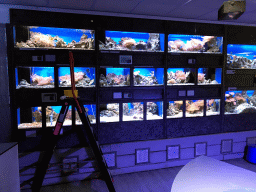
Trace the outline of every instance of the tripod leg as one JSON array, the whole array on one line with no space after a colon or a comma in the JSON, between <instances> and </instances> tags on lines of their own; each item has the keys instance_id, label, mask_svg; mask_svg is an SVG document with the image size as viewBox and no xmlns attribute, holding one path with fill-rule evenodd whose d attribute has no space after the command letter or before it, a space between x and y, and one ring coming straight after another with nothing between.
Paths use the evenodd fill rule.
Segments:
<instances>
[{"instance_id":1,"label":"tripod leg","mask_svg":"<svg viewBox=\"0 0 256 192\"><path fill-rule=\"evenodd\" d=\"M53 134L47 135L48 136L44 135L46 137L41 140L44 142L44 146L46 146L46 150L45 152L41 152L38 162L35 174L32 185L32 192L39 192L43 182L48 166L53 154L53 152L58 140L58 136L61 128L63 124L65 118L69 107L69 103L67 102L65 102L65 103L62 107L57 121L55 127Z\"/></svg>"},{"instance_id":2,"label":"tripod leg","mask_svg":"<svg viewBox=\"0 0 256 192\"><path fill-rule=\"evenodd\" d=\"M85 112L84 107L81 107L82 109L81 113L80 110L77 110L84 127L86 132L86 134L89 141L89 143L94 153L95 157L97 161L101 172L103 176L108 188L110 192L115 192L115 189L113 183L113 179L110 173L109 173L107 165L103 156L103 154L100 147L95 138L91 127L89 119ZM84 131L80 128L82 130L78 130L78 134L83 132ZM78 109L76 102L75 104L76 108ZM82 106L80 103L79 101L79 105ZM85 137L86 139L86 136L84 136Z\"/></svg>"}]
</instances>

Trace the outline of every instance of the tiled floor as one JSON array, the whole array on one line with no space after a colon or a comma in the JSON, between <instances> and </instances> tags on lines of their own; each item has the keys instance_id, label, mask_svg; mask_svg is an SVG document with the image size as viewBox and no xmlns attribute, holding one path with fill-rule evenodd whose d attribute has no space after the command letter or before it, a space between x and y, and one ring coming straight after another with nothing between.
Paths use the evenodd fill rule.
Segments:
<instances>
[{"instance_id":1,"label":"tiled floor","mask_svg":"<svg viewBox=\"0 0 256 192\"><path fill-rule=\"evenodd\" d=\"M133 173L113 176L114 181L114 185L117 192L171 192L171 187L175 177L180 170L183 166L175 167L150 171ZM57 185L42 187L41 192L108 192L107 186L104 181L95 179L88 181L79 181L66 184ZM243 159L233 159L223 161L239 167L256 172L256 165L248 163ZM23 190L20 192L28 192L31 190Z\"/></svg>"}]
</instances>

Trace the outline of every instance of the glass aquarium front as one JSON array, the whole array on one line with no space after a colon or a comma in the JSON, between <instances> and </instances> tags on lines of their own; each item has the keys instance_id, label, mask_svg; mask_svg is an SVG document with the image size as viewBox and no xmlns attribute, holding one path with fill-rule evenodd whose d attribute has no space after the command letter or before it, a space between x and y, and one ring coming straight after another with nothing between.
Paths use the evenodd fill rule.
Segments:
<instances>
[{"instance_id":1,"label":"glass aquarium front","mask_svg":"<svg viewBox=\"0 0 256 192\"><path fill-rule=\"evenodd\" d=\"M172 52L191 53L206 53L221 54L223 50L223 37L211 36L190 35L173 34L169 34L168 39L168 52Z\"/></svg>"},{"instance_id":2,"label":"glass aquarium front","mask_svg":"<svg viewBox=\"0 0 256 192\"><path fill-rule=\"evenodd\" d=\"M203 116L204 108L204 100L186 100L186 117L196 117Z\"/></svg>"},{"instance_id":3,"label":"glass aquarium front","mask_svg":"<svg viewBox=\"0 0 256 192\"><path fill-rule=\"evenodd\" d=\"M123 121L136 121L143 120L143 102L135 102L131 103L123 103Z\"/></svg>"},{"instance_id":4,"label":"glass aquarium front","mask_svg":"<svg viewBox=\"0 0 256 192\"><path fill-rule=\"evenodd\" d=\"M254 90L238 90L236 91L226 91L225 94L225 114L235 114L252 113L256 113L256 91Z\"/></svg>"},{"instance_id":5,"label":"glass aquarium front","mask_svg":"<svg viewBox=\"0 0 256 192\"><path fill-rule=\"evenodd\" d=\"M54 67L17 67L16 69L15 67L16 89L25 88L54 88Z\"/></svg>"},{"instance_id":6,"label":"glass aquarium front","mask_svg":"<svg viewBox=\"0 0 256 192\"><path fill-rule=\"evenodd\" d=\"M133 76L134 78L134 86L156 86L163 85L164 83L164 69L162 68L134 68Z\"/></svg>"},{"instance_id":7,"label":"glass aquarium front","mask_svg":"<svg viewBox=\"0 0 256 192\"><path fill-rule=\"evenodd\" d=\"M212 85L221 84L222 68L198 68L198 85Z\"/></svg>"},{"instance_id":8,"label":"glass aquarium front","mask_svg":"<svg viewBox=\"0 0 256 192\"><path fill-rule=\"evenodd\" d=\"M100 121L101 123L106 122L118 122L119 120L119 103L111 103L107 104L100 104Z\"/></svg>"},{"instance_id":9,"label":"glass aquarium front","mask_svg":"<svg viewBox=\"0 0 256 192\"><path fill-rule=\"evenodd\" d=\"M15 43L14 43L17 48L33 48L33 49L37 48L58 49L58 48L65 49L77 49L90 50L94 50L95 45L94 40L94 30L81 29L61 28L48 27L30 26L15 26L14 29L14 37Z\"/></svg>"},{"instance_id":10,"label":"glass aquarium front","mask_svg":"<svg viewBox=\"0 0 256 192\"><path fill-rule=\"evenodd\" d=\"M59 114L61 110L62 106L47 106L46 109L46 127L55 127ZM63 123L63 126L67 126L72 125L72 109L70 105L69 108L67 112L66 117Z\"/></svg>"},{"instance_id":11,"label":"glass aquarium front","mask_svg":"<svg viewBox=\"0 0 256 192\"><path fill-rule=\"evenodd\" d=\"M147 102L147 120L162 119L163 119L163 102L161 101L157 101L159 102Z\"/></svg>"},{"instance_id":12,"label":"glass aquarium front","mask_svg":"<svg viewBox=\"0 0 256 192\"><path fill-rule=\"evenodd\" d=\"M227 69L256 69L256 45L251 45L233 44L228 44L227 49L227 63L226 65Z\"/></svg>"},{"instance_id":13,"label":"glass aquarium front","mask_svg":"<svg viewBox=\"0 0 256 192\"><path fill-rule=\"evenodd\" d=\"M27 108L18 108L17 111L17 117L18 129L36 128L42 128L42 108L40 107L29 107Z\"/></svg>"},{"instance_id":14,"label":"glass aquarium front","mask_svg":"<svg viewBox=\"0 0 256 192\"><path fill-rule=\"evenodd\" d=\"M167 118L182 118L183 116L183 101L181 100L177 100L179 101L169 101L168 103L167 114Z\"/></svg>"},{"instance_id":15,"label":"glass aquarium front","mask_svg":"<svg viewBox=\"0 0 256 192\"><path fill-rule=\"evenodd\" d=\"M163 52L164 50L164 34L154 33L129 32L119 31L105 31L105 43L101 42L100 43L100 50L116 50L135 51L156 52Z\"/></svg>"},{"instance_id":16,"label":"glass aquarium front","mask_svg":"<svg viewBox=\"0 0 256 192\"><path fill-rule=\"evenodd\" d=\"M206 102L206 116L219 115L220 115L220 99L207 99Z\"/></svg>"},{"instance_id":17,"label":"glass aquarium front","mask_svg":"<svg viewBox=\"0 0 256 192\"><path fill-rule=\"evenodd\" d=\"M100 68L100 79L99 81L100 87L115 87L126 86L130 86L130 68Z\"/></svg>"},{"instance_id":18,"label":"glass aquarium front","mask_svg":"<svg viewBox=\"0 0 256 192\"><path fill-rule=\"evenodd\" d=\"M92 105L84 105L84 108L87 113L88 117L88 118L91 124L96 124L96 105L94 104L90 104ZM77 111L77 108L76 110L76 125L81 125L82 123L82 122L79 115Z\"/></svg>"},{"instance_id":19,"label":"glass aquarium front","mask_svg":"<svg viewBox=\"0 0 256 192\"><path fill-rule=\"evenodd\" d=\"M171 85L169 86L176 85L195 85L195 69L191 68L168 68L167 71L167 85Z\"/></svg>"},{"instance_id":20,"label":"glass aquarium front","mask_svg":"<svg viewBox=\"0 0 256 192\"><path fill-rule=\"evenodd\" d=\"M77 87L95 87L95 68L89 67L74 67L74 71L75 85ZM58 73L59 77L59 87L71 87L71 80L70 71L70 67L59 67Z\"/></svg>"}]
</instances>

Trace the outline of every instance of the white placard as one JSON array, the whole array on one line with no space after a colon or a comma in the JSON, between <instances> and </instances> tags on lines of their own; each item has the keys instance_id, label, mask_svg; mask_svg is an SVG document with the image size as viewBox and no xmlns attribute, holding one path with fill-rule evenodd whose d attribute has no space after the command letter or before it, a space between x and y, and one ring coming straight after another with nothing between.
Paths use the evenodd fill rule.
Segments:
<instances>
[{"instance_id":1,"label":"white placard","mask_svg":"<svg viewBox=\"0 0 256 192\"><path fill-rule=\"evenodd\" d=\"M187 90L187 96L194 96L194 90Z\"/></svg>"},{"instance_id":2,"label":"white placard","mask_svg":"<svg viewBox=\"0 0 256 192\"><path fill-rule=\"evenodd\" d=\"M118 99L122 98L122 92L115 92L114 91L113 96L114 99Z\"/></svg>"}]
</instances>

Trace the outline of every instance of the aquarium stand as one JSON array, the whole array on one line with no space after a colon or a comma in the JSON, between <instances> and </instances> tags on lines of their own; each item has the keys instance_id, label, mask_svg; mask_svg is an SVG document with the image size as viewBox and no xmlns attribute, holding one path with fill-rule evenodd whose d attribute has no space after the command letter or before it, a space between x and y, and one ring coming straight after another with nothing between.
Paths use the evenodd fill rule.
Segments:
<instances>
[{"instance_id":1,"label":"aquarium stand","mask_svg":"<svg viewBox=\"0 0 256 192\"><path fill-rule=\"evenodd\" d=\"M78 97L76 102L73 98L66 98L64 95L62 98L64 102L57 120L53 133L49 135L42 139L43 144L47 146L47 150L40 154L35 174L32 185L32 192L39 192L43 182L48 166L53 154L53 152L59 138L58 136L62 127L64 121L68 111L70 104L76 107L81 120L83 125L85 129L81 126L75 126L76 131L81 142L85 142L86 147L86 138L87 138L92 149L99 166L102 178L105 180L107 186L110 192L116 192L113 183L113 179L108 169L108 167L103 156L103 154L99 145L95 138L89 119L85 110L82 104Z\"/></svg>"}]
</instances>

